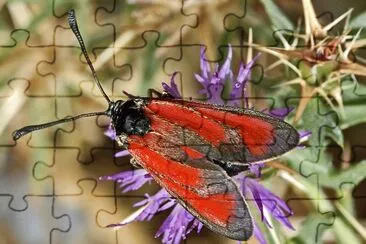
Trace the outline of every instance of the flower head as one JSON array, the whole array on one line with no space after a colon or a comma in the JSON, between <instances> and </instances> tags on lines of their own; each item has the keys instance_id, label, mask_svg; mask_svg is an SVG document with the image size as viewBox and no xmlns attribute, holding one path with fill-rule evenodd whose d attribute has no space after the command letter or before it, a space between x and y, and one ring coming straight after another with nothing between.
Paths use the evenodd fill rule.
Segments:
<instances>
[{"instance_id":1,"label":"flower head","mask_svg":"<svg viewBox=\"0 0 366 244\"><path fill-rule=\"evenodd\" d=\"M201 222L180 205L165 189L161 189L153 196L146 194L145 199L134 204L134 207L140 207L137 211L119 223L110 225L114 227L119 228L133 221L140 221L149 220L158 213L165 210L172 209L169 215L157 232L155 237L162 237L162 243L179 243L186 238L188 234L195 230L198 234L203 226ZM200 59L201 73L195 75L196 79L203 87L199 92L205 95L208 101L212 103L221 104L225 103L221 95L225 82L229 79L232 85L232 90L230 94L231 100L227 102L231 105L238 106L238 99L246 98L246 85L250 75L251 69L258 55L246 65L240 64L239 70L235 79L231 68L232 50L230 45L228 51L228 55L222 66L216 65L212 73L210 67L205 58L205 50L201 49ZM264 213L270 213L272 217L288 228L294 229L287 217L292 216L292 211L283 200L261 185L257 180L250 177L245 173L241 173L234 177L246 200L253 200L264 224L272 229L268 216ZM105 180L115 180L120 186L123 192L135 190L152 181L152 177L143 169L137 169L119 173L111 176L106 176L99 178ZM162 83L165 92L176 98L182 98L174 81L175 73L170 80L170 84ZM264 111L274 116L283 119L292 110L280 108ZM249 171L256 177L260 177L261 170L264 166L264 162L249 165ZM266 243L265 239L258 226L254 220L254 236L262 243ZM116 134L110 126L105 134L113 140ZM115 154L118 156L124 156L128 154L127 150ZM305 132L304 136L309 136Z\"/></svg>"}]
</instances>

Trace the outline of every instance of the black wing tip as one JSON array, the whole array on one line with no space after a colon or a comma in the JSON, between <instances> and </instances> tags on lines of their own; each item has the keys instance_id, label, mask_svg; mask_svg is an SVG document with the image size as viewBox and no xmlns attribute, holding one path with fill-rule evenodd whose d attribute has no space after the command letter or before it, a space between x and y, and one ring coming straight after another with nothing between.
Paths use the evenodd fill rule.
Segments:
<instances>
[{"instance_id":1,"label":"black wing tip","mask_svg":"<svg viewBox=\"0 0 366 244\"><path fill-rule=\"evenodd\" d=\"M219 227L206 222L205 219L200 219L202 223L203 222L206 227L212 231L222 235L230 239L240 241L246 241L250 239L253 235L254 229L253 222L253 218L250 216L243 216L241 217L231 216L229 220L229 223L224 227Z\"/></svg>"},{"instance_id":2,"label":"black wing tip","mask_svg":"<svg viewBox=\"0 0 366 244\"><path fill-rule=\"evenodd\" d=\"M288 137L287 143L293 148L294 148L300 144L300 135L299 133L292 125L288 124L290 127L290 133Z\"/></svg>"},{"instance_id":3,"label":"black wing tip","mask_svg":"<svg viewBox=\"0 0 366 244\"><path fill-rule=\"evenodd\" d=\"M226 234L225 236L230 239L238 241L247 241L251 238L253 234L253 230L244 230L242 231L234 232Z\"/></svg>"},{"instance_id":4,"label":"black wing tip","mask_svg":"<svg viewBox=\"0 0 366 244\"><path fill-rule=\"evenodd\" d=\"M232 239L240 241L246 241L252 237L254 230L254 225L253 221L254 221L251 215L247 204L243 197L243 205L235 210L233 214L228 220L227 226L224 234L229 238Z\"/></svg>"},{"instance_id":5,"label":"black wing tip","mask_svg":"<svg viewBox=\"0 0 366 244\"><path fill-rule=\"evenodd\" d=\"M281 122L282 123L278 123L275 129L274 134L282 137L282 139L288 146L287 151L288 151L294 148L299 145L300 141L300 135L298 131L290 124L284 121L280 120Z\"/></svg>"}]
</instances>

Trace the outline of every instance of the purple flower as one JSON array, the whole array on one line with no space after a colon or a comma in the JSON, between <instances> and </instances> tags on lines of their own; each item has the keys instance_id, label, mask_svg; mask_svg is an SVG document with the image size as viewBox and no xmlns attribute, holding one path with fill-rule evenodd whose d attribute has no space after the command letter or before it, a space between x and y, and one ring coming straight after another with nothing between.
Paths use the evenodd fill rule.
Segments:
<instances>
[{"instance_id":1,"label":"purple flower","mask_svg":"<svg viewBox=\"0 0 366 244\"><path fill-rule=\"evenodd\" d=\"M187 211L179 204L170 195L165 189L162 189L152 196L145 194L145 199L134 204L134 207L139 207L139 209L119 223L109 226L119 228L133 221L149 221L153 216L162 211L172 208L171 212L157 232L155 237L162 237L162 243L179 243L186 238L188 234L195 230L198 234L203 226L201 222ZM224 85L227 80L231 80L232 88L230 95L231 100L226 103L233 106L238 106L241 99L245 99L245 106L248 107L246 90L246 86L250 77L251 70L258 55L252 60L245 65L241 62L236 79L231 69L232 49L229 45L227 58L221 67L216 63L213 73L209 64L205 57L205 50L201 48L200 59L201 74L195 74L196 79L203 87L198 93L206 95L208 102L219 104L226 104L222 97L222 93ZM241 173L234 177L238 185L244 196L248 201L253 200L263 222L268 228L272 228L268 219L265 213L271 214L274 219L290 229L294 229L287 218L293 214L291 210L283 200L264 187L255 179L248 176L248 174ZM123 192L126 192L139 189L146 183L150 183L152 179L144 169L137 169L119 173L111 176L100 177L101 180L112 180L117 181ZM182 98L174 81L177 73L174 73L169 84L162 82L163 90L175 98ZM267 111L263 111L283 120L293 109L281 108L278 108ZM261 174L261 170L265 165L263 162L249 165L249 170L257 179ZM266 243L264 236L255 220L254 222L254 235L260 243ZM112 139L115 139L115 133L111 125L105 134ZM129 155L128 151L124 150L115 154L115 157ZM305 132L299 135L304 138L309 136L309 133Z\"/></svg>"},{"instance_id":2,"label":"purple flower","mask_svg":"<svg viewBox=\"0 0 366 244\"><path fill-rule=\"evenodd\" d=\"M221 67L216 63L213 73L211 70L209 63L205 58L205 49L201 48L200 56L200 60L201 74L195 74L195 77L199 83L200 82L203 87L199 92L201 94L206 94L207 102L211 103L220 104L224 104L222 97L222 93L225 83L228 78L232 80L233 74L230 67L232 58L232 49L229 45L228 55L224 63Z\"/></svg>"}]
</instances>

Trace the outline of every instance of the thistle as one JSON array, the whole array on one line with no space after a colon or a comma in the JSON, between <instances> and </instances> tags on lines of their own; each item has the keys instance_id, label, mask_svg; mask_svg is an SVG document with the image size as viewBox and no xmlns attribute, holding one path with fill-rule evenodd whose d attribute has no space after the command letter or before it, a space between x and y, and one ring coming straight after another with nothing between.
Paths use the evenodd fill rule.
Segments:
<instances>
[{"instance_id":1,"label":"thistle","mask_svg":"<svg viewBox=\"0 0 366 244\"><path fill-rule=\"evenodd\" d=\"M300 25L292 32L285 30L276 30L275 35L280 41L281 47L271 48L253 44L256 49L274 56L278 58L278 61L268 66L265 70L267 72L277 67L283 63L287 69L291 70L295 77L278 85L278 87L293 85L300 85L301 89L301 99L297 107L294 122L298 122L303 114L306 107L313 96L321 96L332 109L340 116L344 118L345 114L342 93L342 82L346 80L352 80L356 81L356 76L366 76L366 66L363 59L356 55L357 50L366 45L366 39L360 39L361 28L352 34L352 29L349 25L352 8L325 26L321 25L316 17L315 11L310 0L303 0L304 20L305 24L303 34L300 30ZM334 35L330 34L331 29L342 22L344 21L343 32L339 35ZM293 42L289 43L285 37L292 38Z\"/></svg>"},{"instance_id":2,"label":"thistle","mask_svg":"<svg viewBox=\"0 0 366 244\"><path fill-rule=\"evenodd\" d=\"M187 235L193 231L200 232L203 226L201 222L184 209L165 189L162 189L152 196L145 194L145 199L134 204L134 207L139 207L139 209L119 223L109 225L109 227L121 228L125 225L135 221L149 221L155 215L168 209L172 208L171 212L154 237L162 237L162 243L178 243L187 238ZM227 102L238 106L237 100L247 98L246 87L251 69L255 60L259 57L258 55L252 60L245 65L241 63L239 71L235 77L231 67L232 50L229 45L228 55L222 66L216 65L212 72L206 59L204 49L201 49L200 60L201 74L194 75L203 88L198 93L206 95L209 102L221 104L227 103L221 98L222 89L226 81L230 79L232 84L231 99ZM250 166L249 171L241 173L234 177L241 191L246 199L250 201L253 200L255 206L262 221L268 228L272 228L269 219L269 214L280 223L290 229L294 229L287 218L293 214L291 210L283 200L261 185L256 178L260 176L260 172L264 164L258 163ZM124 193L138 189L147 183L153 180L144 169L136 169L115 174L115 175L100 177L100 180L113 180L117 182ZM174 80L175 75L173 75L169 84L163 82L162 84L165 91L175 98L182 98L180 94ZM273 115L282 118L288 114L290 110L278 108L268 111ZM254 236L262 243L266 243L265 239L257 223L254 223ZM109 127L105 134L112 139L116 138L112 127ZM125 156L129 151L117 152L116 156ZM309 133L301 133L302 138L308 137Z\"/></svg>"}]
</instances>

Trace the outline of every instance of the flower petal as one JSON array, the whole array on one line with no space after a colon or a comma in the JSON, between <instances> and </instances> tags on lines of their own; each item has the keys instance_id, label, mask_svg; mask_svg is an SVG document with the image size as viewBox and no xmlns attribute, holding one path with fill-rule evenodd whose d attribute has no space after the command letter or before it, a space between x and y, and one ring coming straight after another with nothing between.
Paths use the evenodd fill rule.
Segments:
<instances>
[{"instance_id":1,"label":"flower petal","mask_svg":"<svg viewBox=\"0 0 366 244\"><path fill-rule=\"evenodd\" d=\"M222 98L222 95L224 87L223 84L217 83L215 84L210 84L207 89L208 93L208 98L207 98L210 103L215 104L224 104L224 102Z\"/></svg>"},{"instance_id":2,"label":"flower petal","mask_svg":"<svg viewBox=\"0 0 366 244\"><path fill-rule=\"evenodd\" d=\"M242 63L240 64L238 74L236 80L232 82L232 90L230 95L231 101L228 103L232 106L240 106L239 102L242 97L242 94L246 104L245 107L248 107L248 103L247 99L248 95L246 91L246 86L250 76L252 68L255 62L259 57L261 53L259 53L250 61L245 65Z\"/></svg>"},{"instance_id":3,"label":"flower petal","mask_svg":"<svg viewBox=\"0 0 366 244\"><path fill-rule=\"evenodd\" d=\"M205 80L209 80L209 73L211 72L209 63L208 62L205 57L205 48L203 47L201 47L200 54L200 66L202 74L202 76Z\"/></svg>"},{"instance_id":4,"label":"flower petal","mask_svg":"<svg viewBox=\"0 0 366 244\"><path fill-rule=\"evenodd\" d=\"M168 201L174 201L169 194L165 189L162 189L154 195L150 197L148 194L145 194L146 199L142 200L138 202L133 205L135 207L143 206L144 205L148 205L148 207L144 208L144 211L143 211L137 216L135 220L142 221L147 220L147 221L151 220L153 216L157 213L161 211L160 206L161 208L161 205Z\"/></svg>"},{"instance_id":5,"label":"flower petal","mask_svg":"<svg viewBox=\"0 0 366 244\"><path fill-rule=\"evenodd\" d=\"M232 48L230 44L228 47L228 52L227 57L224 63L218 72L217 76L220 80L222 84L224 83L226 78L228 78L228 77L232 71L231 70L232 52Z\"/></svg>"},{"instance_id":6,"label":"flower petal","mask_svg":"<svg viewBox=\"0 0 366 244\"><path fill-rule=\"evenodd\" d=\"M183 240L186 239L186 235L192 231L192 226L194 228L199 226L199 224L194 222L195 218L188 212L178 203L174 208L170 214L161 226L155 236L156 237L163 235L162 242L165 243L179 243Z\"/></svg>"},{"instance_id":7,"label":"flower petal","mask_svg":"<svg viewBox=\"0 0 366 244\"><path fill-rule=\"evenodd\" d=\"M113 156L118 157L122 157L126 156L130 154L128 150L123 150L118 152Z\"/></svg>"},{"instance_id":8,"label":"flower petal","mask_svg":"<svg viewBox=\"0 0 366 244\"><path fill-rule=\"evenodd\" d=\"M140 188L146 183L151 181L153 179L150 177L146 177L147 173L148 174L146 170L142 169L138 169L136 170L129 170L125 171L112 175L99 177L100 180L113 180L120 184L120 188L123 188L123 193L130 191L136 190Z\"/></svg>"},{"instance_id":9,"label":"flower petal","mask_svg":"<svg viewBox=\"0 0 366 244\"><path fill-rule=\"evenodd\" d=\"M253 222L254 226L253 224L254 229L253 230L255 238L262 244L266 244L267 243L265 238L260 228L256 222L254 220Z\"/></svg>"},{"instance_id":10,"label":"flower petal","mask_svg":"<svg viewBox=\"0 0 366 244\"><path fill-rule=\"evenodd\" d=\"M260 178L261 176L261 169L266 165L263 163L251 163L253 164L249 164L249 168L250 172L254 174L257 178Z\"/></svg>"},{"instance_id":11,"label":"flower petal","mask_svg":"<svg viewBox=\"0 0 366 244\"><path fill-rule=\"evenodd\" d=\"M292 107L288 108L276 108L269 110L268 114L269 114L274 117L278 118L282 120L284 120L286 116L294 110L294 108Z\"/></svg>"},{"instance_id":12,"label":"flower petal","mask_svg":"<svg viewBox=\"0 0 366 244\"><path fill-rule=\"evenodd\" d=\"M284 225L289 228L294 229L288 219L293 213L292 211L283 200L264 187L255 180L245 176L244 174L240 174L234 178L240 182L240 187L244 195L248 197L249 192L254 199L258 208L262 215L263 222L270 226L269 223L263 214L263 207L269 211L275 219Z\"/></svg>"},{"instance_id":13,"label":"flower petal","mask_svg":"<svg viewBox=\"0 0 366 244\"><path fill-rule=\"evenodd\" d=\"M162 85L165 92L166 92L175 98L181 98L181 94L179 93L178 88L175 82L175 78L177 74L177 72L175 72L172 76L170 82L170 86L164 82L162 82Z\"/></svg>"},{"instance_id":14,"label":"flower petal","mask_svg":"<svg viewBox=\"0 0 366 244\"><path fill-rule=\"evenodd\" d=\"M111 140L115 140L116 136L116 133L113 127L112 128L112 124L110 123L107 130L104 132L104 136L105 135L111 139Z\"/></svg>"}]
</instances>

